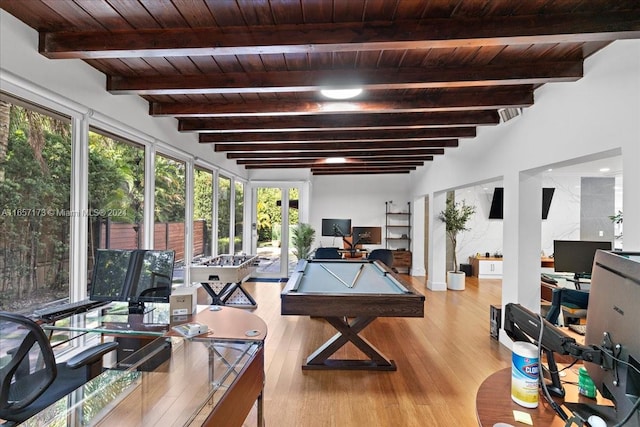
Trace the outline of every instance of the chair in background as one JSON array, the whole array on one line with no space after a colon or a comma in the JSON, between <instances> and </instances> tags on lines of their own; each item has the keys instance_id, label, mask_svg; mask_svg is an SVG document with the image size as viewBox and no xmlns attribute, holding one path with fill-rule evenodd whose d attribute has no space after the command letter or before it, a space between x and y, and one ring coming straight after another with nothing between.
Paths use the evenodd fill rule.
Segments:
<instances>
[{"instance_id":1,"label":"chair in background","mask_svg":"<svg viewBox=\"0 0 640 427\"><path fill-rule=\"evenodd\" d=\"M558 287L552 290L552 302L549 310L546 316L546 320L555 325L559 325L559 317L562 312L564 326L573 323L580 323L580 319L585 319L587 311L589 299L589 291Z\"/></svg>"},{"instance_id":2,"label":"chair in background","mask_svg":"<svg viewBox=\"0 0 640 427\"><path fill-rule=\"evenodd\" d=\"M373 249L367 258L367 259L372 260L379 260L384 263L384 264L395 272L397 272L397 270L393 268L393 254L392 250L388 249Z\"/></svg>"},{"instance_id":3,"label":"chair in background","mask_svg":"<svg viewBox=\"0 0 640 427\"><path fill-rule=\"evenodd\" d=\"M42 328L32 320L21 315L0 311L0 394L0 418L8 421L5 425L13 425L24 421L84 384L102 372L102 356L118 347L117 342L110 342L91 347L70 358L67 362L57 364L50 344Z\"/></svg>"},{"instance_id":4,"label":"chair in background","mask_svg":"<svg viewBox=\"0 0 640 427\"><path fill-rule=\"evenodd\" d=\"M362 258L364 253L365 252L361 252L362 248L362 245L352 245L352 236L344 237L343 236L344 258Z\"/></svg>"},{"instance_id":5,"label":"chair in background","mask_svg":"<svg viewBox=\"0 0 640 427\"><path fill-rule=\"evenodd\" d=\"M337 248L329 247L321 247L317 248L314 255L314 259L341 259L342 257Z\"/></svg>"}]
</instances>

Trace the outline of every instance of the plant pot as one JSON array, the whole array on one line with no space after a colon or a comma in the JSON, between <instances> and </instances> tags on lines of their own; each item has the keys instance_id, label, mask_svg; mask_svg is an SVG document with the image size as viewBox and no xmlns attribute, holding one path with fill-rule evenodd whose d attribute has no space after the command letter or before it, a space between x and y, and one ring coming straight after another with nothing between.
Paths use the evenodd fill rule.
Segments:
<instances>
[{"instance_id":1,"label":"plant pot","mask_svg":"<svg viewBox=\"0 0 640 427\"><path fill-rule=\"evenodd\" d=\"M451 290L465 290L465 280L466 276L464 272L458 271L455 272L450 270L447 274L447 288Z\"/></svg>"}]
</instances>

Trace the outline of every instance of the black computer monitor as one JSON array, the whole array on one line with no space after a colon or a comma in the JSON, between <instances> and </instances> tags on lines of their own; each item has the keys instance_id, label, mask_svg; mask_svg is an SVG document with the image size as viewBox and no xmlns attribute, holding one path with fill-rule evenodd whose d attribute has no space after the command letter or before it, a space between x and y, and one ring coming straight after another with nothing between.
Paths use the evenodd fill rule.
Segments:
<instances>
[{"instance_id":1,"label":"black computer monitor","mask_svg":"<svg viewBox=\"0 0 640 427\"><path fill-rule=\"evenodd\" d=\"M327 237L345 237L351 235L351 219L322 219L321 235Z\"/></svg>"},{"instance_id":2,"label":"black computer monitor","mask_svg":"<svg viewBox=\"0 0 640 427\"><path fill-rule=\"evenodd\" d=\"M578 407L589 412L594 412L606 421L608 426L620 423L629 415L629 420L624 423L624 427L640 427L640 252L611 252L598 250L596 254L591 278L590 303L587 312L587 327L585 343L595 345L602 349L604 354L604 361L600 364L585 362L585 367L601 394L614 402L615 408L587 405Z\"/></svg>"},{"instance_id":3,"label":"black computer monitor","mask_svg":"<svg viewBox=\"0 0 640 427\"><path fill-rule=\"evenodd\" d=\"M124 301L125 286L132 253L132 250L98 249L96 252L89 292L89 299L95 301Z\"/></svg>"},{"instance_id":4,"label":"black computer monitor","mask_svg":"<svg viewBox=\"0 0 640 427\"><path fill-rule=\"evenodd\" d=\"M175 253L171 250L135 250L132 255L125 292L125 298L129 303L130 312L134 313L144 312L144 302L169 302L171 292L174 264L174 259Z\"/></svg>"},{"instance_id":5,"label":"black computer monitor","mask_svg":"<svg viewBox=\"0 0 640 427\"><path fill-rule=\"evenodd\" d=\"M573 273L576 280L586 277L591 275L595 254L598 249L605 250L612 250L612 245L611 241L587 241L581 240L577 241L571 240L554 240L554 270L557 272L564 272Z\"/></svg>"},{"instance_id":6,"label":"black computer monitor","mask_svg":"<svg viewBox=\"0 0 640 427\"><path fill-rule=\"evenodd\" d=\"M354 226L352 230L352 237L353 245L370 244L381 244L381 227L359 227Z\"/></svg>"}]
</instances>

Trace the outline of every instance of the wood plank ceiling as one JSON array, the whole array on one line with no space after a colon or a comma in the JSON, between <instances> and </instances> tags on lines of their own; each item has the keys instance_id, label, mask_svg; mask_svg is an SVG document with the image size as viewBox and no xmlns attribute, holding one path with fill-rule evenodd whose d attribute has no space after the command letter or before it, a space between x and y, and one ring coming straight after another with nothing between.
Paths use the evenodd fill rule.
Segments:
<instances>
[{"instance_id":1,"label":"wood plank ceiling","mask_svg":"<svg viewBox=\"0 0 640 427\"><path fill-rule=\"evenodd\" d=\"M55 60L80 58L106 75L106 90L114 94L136 94L148 101L151 116L175 116L180 132L198 132L200 141L247 168L310 168L313 174L408 173L463 143L471 144L479 126L498 126L502 116L533 105L535 88L547 83L578 81L583 75L583 60L616 39L640 38L640 1L634 0L121 0L0 0L0 6L39 32L39 53ZM320 95L321 88L362 87L359 97L343 101L330 100ZM344 157L345 163L330 163L327 158Z\"/></svg>"}]
</instances>

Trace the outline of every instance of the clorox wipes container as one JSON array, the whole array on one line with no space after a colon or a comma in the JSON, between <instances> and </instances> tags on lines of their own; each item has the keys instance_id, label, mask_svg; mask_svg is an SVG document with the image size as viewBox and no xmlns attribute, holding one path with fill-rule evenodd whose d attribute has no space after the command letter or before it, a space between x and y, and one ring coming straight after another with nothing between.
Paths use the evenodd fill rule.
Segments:
<instances>
[{"instance_id":1,"label":"clorox wipes container","mask_svg":"<svg viewBox=\"0 0 640 427\"><path fill-rule=\"evenodd\" d=\"M513 401L522 406L528 408L536 408L538 404L539 354L536 346L530 343L517 341L513 343L512 364L512 372L511 395Z\"/></svg>"}]
</instances>

